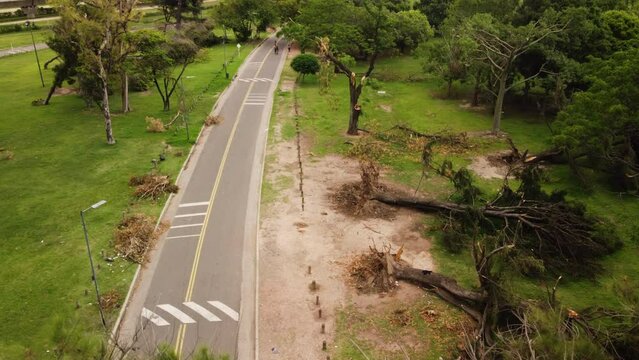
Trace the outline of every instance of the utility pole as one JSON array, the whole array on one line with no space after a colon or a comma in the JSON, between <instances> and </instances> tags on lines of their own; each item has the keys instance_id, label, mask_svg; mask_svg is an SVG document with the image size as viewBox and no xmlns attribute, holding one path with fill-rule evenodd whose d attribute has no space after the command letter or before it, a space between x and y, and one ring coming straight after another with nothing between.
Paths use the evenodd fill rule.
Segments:
<instances>
[{"instance_id":1,"label":"utility pole","mask_svg":"<svg viewBox=\"0 0 639 360\"><path fill-rule=\"evenodd\" d=\"M226 79L230 78L229 77L229 73L227 67L226 47L226 45L227 35L225 25L223 25L223 32L224 30L223 39L224 58L224 67Z\"/></svg>"},{"instance_id":2,"label":"utility pole","mask_svg":"<svg viewBox=\"0 0 639 360\"><path fill-rule=\"evenodd\" d=\"M35 24L29 21L25 21L25 26L29 28L32 39L33 46L36 58L38 68L41 81L42 85L42 87L46 87L45 86L42 73L38 55L37 48L35 43L34 36L32 30L34 25Z\"/></svg>"}]
</instances>

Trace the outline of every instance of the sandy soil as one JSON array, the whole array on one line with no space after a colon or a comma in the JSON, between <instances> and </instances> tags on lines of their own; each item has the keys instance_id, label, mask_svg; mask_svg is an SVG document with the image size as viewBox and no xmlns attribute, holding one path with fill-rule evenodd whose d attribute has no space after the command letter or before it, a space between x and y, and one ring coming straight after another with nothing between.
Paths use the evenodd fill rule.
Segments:
<instances>
[{"instance_id":1,"label":"sandy soil","mask_svg":"<svg viewBox=\"0 0 639 360\"><path fill-rule=\"evenodd\" d=\"M380 301L380 295L359 295L347 285L345 268L353 255L367 251L370 245L390 242L396 246L405 245L404 258L416 267L432 269L434 264L428 252L429 243L419 235L418 215L405 211L396 212L393 221L378 218L356 219L339 214L332 203L329 196L345 183L359 181L359 168L355 161L335 156L316 158L309 154L307 145L303 147L305 211L301 210L297 156L295 142L280 142L269 145L269 155L275 155L277 159L269 164L266 179L272 182L283 176L295 178L293 185L280 191L278 200L263 209L260 234L259 351L261 359L325 359L326 353L321 350L324 339L333 348L335 315L336 309L352 304L361 309L383 307L395 301L411 300L423 295L423 291L404 284L391 296L386 296ZM311 291L308 287L313 280L319 285L319 290ZM281 131L276 125L274 133L277 141ZM322 323L326 328L325 335L320 332ZM315 304L319 295L319 305ZM319 319L320 308L323 315Z\"/></svg>"},{"instance_id":2,"label":"sandy soil","mask_svg":"<svg viewBox=\"0 0 639 360\"><path fill-rule=\"evenodd\" d=\"M474 158L468 168L473 171L479 176L486 179L503 179L508 173L509 167L507 163L501 159L501 156L506 154L503 151L485 156L479 156Z\"/></svg>"}]
</instances>

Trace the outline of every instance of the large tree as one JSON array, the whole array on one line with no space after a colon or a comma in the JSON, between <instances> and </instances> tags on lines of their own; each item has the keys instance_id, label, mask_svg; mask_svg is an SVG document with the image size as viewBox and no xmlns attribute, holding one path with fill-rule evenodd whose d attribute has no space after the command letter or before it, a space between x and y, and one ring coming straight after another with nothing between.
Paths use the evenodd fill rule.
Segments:
<instances>
[{"instance_id":1,"label":"large tree","mask_svg":"<svg viewBox=\"0 0 639 360\"><path fill-rule=\"evenodd\" d=\"M161 9L167 24L175 22L177 28L181 27L183 20L183 13L188 12L194 15L199 15L202 10L202 0L154 0L154 4Z\"/></svg>"},{"instance_id":2,"label":"large tree","mask_svg":"<svg viewBox=\"0 0 639 360\"><path fill-rule=\"evenodd\" d=\"M276 18L276 6L274 0L221 0L215 7L215 18L217 22L232 29L236 37L237 41L243 42L248 40L254 33L265 30Z\"/></svg>"},{"instance_id":3,"label":"large tree","mask_svg":"<svg viewBox=\"0 0 639 360\"><path fill-rule=\"evenodd\" d=\"M138 72L146 75L151 78L163 103L163 109L166 111L170 110L170 100L176 89L178 84L188 65L194 62L198 53L199 49L193 41L185 37L178 34L171 34L167 35L158 31L150 30L142 30L133 35L133 40L136 44L137 52L134 62Z\"/></svg>"},{"instance_id":4,"label":"large tree","mask_svg":"<svg viewBox=\"0 0 639 360\"><path fill-rule=\"evenodd\" d=\"M367 80L372 74L378 57L384 52L394 47L399 42L404 43L407 49L414 46L430 34L430 27L426 19L415 13L402 11L398 13L391 11L398 5L387 0L363 0L359 1L341 0L309 0L301 10L299 16L283 31L287 36L306 45L313 40L317 41L322 56L335 65L335 71L348 78L349 94L349 124L347 134L358 135L358 123L361 112L360 96ZM343 59L344 54L367 63L367 69L359 76ZM403 18L418 19L424 23L416 26L410 26L406 29L395 27L396 19Z\"/></svg>"},{"instance_id":5,"label":"large tree","mask_svg":"<svg viewBox=\"0 0 639 360\"><path fill-rule=\"evenodd\" d=\"M443 27L441 31L442 36L422 44L418 51L419 56L422 60L422 65L425 71L435 75L444 81L447 85L447 96L451 98L452 92L452 86L454 81L462 81L471 76L471 72L475 64L471 56L475 49L475 43L459 29L455 27Z\"/></svg>"},{"instance_id":6,"label":"large tree","mask_svg":"<svg viewBox=\"0 0 639 360\"><path fill-rule=\"evenodd\" d=\"M111 113L109 102L109 88L111 77L120 72L127 57L133 50L128 42L127 24L134 18L133 8L136 0L86 0L80 3L67 0L60 3L62 21L69 21L78 33L76 47L79 51L78 56L79 65L77 69L80 76L84 79L80 84L87 84L91 88L86 91L96 95L98 91L101 96L96 101L103 114L105 127L106 139L108 144L115 144L112 128Z\"/></svg>"},{"instance_id":7,"label":"large tree","mask_svg":"<svg viewBox=\"0 0 639 360\"><path fill-rule=\"evenodd\" d=\"M448 10L454 0L419 0L414 6L416 10L418 10L427 16L429 23L438 30L448 16Z\"/></svg>"},{"instance_id":8,"label":"large tree","mask_svg":"<svg viewBox=\"0 0 639 360\"><path fill-rule=\"evenodd\" d=\"M55 58L45 64L45 68L52 61L59 61L52 68L55 74L53 82L44 104L48 105L52 96L57 88L61 87L65 81L74 82L77 73L79 48L79 36L73 18L66 13L71 8L62 6L59 10L60 17L54 24L52 28L52 36L46 42L49 48L57 54Z\"/></svg>"},{"instance_id":9,"label":"large tree","mask_svg":"<svg viewBox=\"0 0 639 360\"><path fill-rule=\"evenodd\" d=\"M573 160L578 154L588 154L590 159L589 166L595 166L605 171L619 188L637 190L639 186L639 162L637 154L639 150L639 89L636 85L639 81L639 48L620 52L605 60L593 60L588 66L592 85L587 91L576 94L572 103L558 116L557 127L558 133L554 138L555 145L567 152Z\"/></svg>"},{"instance_id":10,"label":"large tree","mask_svg":"<svg viewBox=\"0 0 639 360\"><path fill-rule=\"evenodd\" d=\"M494 95L494 103L492 133L500 132L504 99L507 92L515 86L535 77L543 70L543 66L534 74L520 81L510 81L512 73L514 62L533 47L551 35L562 31L563 27L555 23L548 23L544 21L537 21L524 26L517 26L501 23L488 14L477 14L469 19L467 23L467 31L476 43L477 49L477 58L489 66L492 76L492 83L489 89Z\"/></svg>"}]
</instances>

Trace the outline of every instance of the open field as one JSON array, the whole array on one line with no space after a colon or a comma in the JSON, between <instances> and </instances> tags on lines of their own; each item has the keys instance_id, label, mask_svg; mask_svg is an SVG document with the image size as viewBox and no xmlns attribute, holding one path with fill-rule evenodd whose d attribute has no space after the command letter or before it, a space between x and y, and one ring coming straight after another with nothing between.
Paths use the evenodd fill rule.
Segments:
<instances>
[{"instance_id":1,"label":"open field","mask_svg":"<svg viewBox=\"0 0 639 360\"><path fill-rule=\"evenodd\" d=\"M104 207L87 212L87 220L102 292L114 290L123 301L136 265L119 259L109 263L101 259L101 250L113 257L111 242L115 227L125 213L141 212L154 216L158 216L164 202L134 201L128 182L130 176L144 174L152 169L151 160L166 150L166 161L160 163L159 171L175 178L205 118L218 95L229 82L220 74L223 52L221 46L206 50L206 57L188 67L183 81L188 105L194 105L188 117L191 141L187 141L184 127L173 128L163 133L146 133L145 116L152 116L167 121L176 113L179 90L172 100L173 109L163 113L161 100L154 90L131 94L132 113L124 115L119 113L119 93L112 97L113 127L117 145L111 146L105 144L103 118L96 107L87 108L85 102L75 94L54 97L50 106L32 106L30 101L45 97L48 88L41 88L31 53L0 58L0 112L4 114L0 127L0 147L13 152L13 159L0 161L0 190L3 210L0 214L0 261L3 265L0 274L3 285L0 290L0 357L10 359L21 358L28 353L37 358L46 358L45 354L53 350L52 335L58 317L76 324L76 331L96 333L100 326L79 215L79 211L101 199L109 201ZM108 322L112 325L119 312L117 308L107 313ZM233 74L241 61L235 60L229 68ZM48 85L52 78L52 71L45 71L45 80ZM249 53L253 46L248 44L242 50L242 57ZM42 51L42 58L51 58L52 51Z\"/></svg>"}]
</instances>

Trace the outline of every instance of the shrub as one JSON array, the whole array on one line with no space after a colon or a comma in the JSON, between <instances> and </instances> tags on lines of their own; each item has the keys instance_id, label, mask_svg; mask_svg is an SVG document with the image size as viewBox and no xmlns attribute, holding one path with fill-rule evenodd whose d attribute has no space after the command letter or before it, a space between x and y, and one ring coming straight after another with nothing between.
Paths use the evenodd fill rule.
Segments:
<instances>
[{"instance_id":1,"label":"shrub","mask_svg":"<svg viewBox=\"0 0 639 360\"><path fill-rule=\"evenodd\" d=\"M145 120L147 124L146 131L152 133L160 133L165 131L165 128L163 122L159 119L153 117L147 116Z\"/></svg>"},{"instance_id":2,"label":"shrub","mask_svg":"<svg viewBox=\"0 0 639 360\"><path fill-rule=\"evenodd\" d=\"M317 57L311 54L301 54L292 59L291 66L298 74L302 75L302 80L306 74L315 74L320 71L320 65L319 61Z\"/></svg>"}]
</instances>

